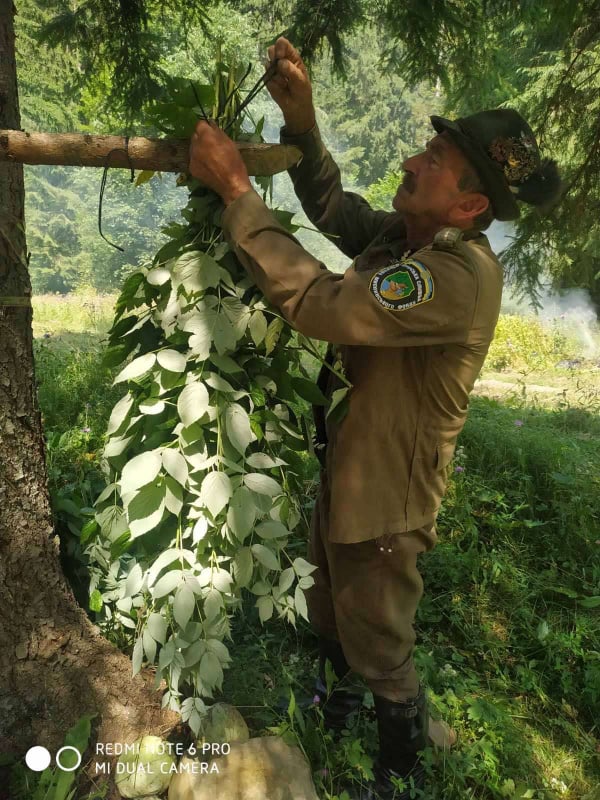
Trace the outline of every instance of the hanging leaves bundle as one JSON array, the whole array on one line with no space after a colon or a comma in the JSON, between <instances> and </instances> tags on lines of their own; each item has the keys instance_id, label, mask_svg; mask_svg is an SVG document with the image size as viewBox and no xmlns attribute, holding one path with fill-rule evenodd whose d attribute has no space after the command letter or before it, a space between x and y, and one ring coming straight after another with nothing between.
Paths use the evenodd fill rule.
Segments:
<instances>
[{"instance_id":1,"label":"hanging leaves bundle","mask_svg":"<svg viewBox=\"0 0 600 800\"><path fill-rule=\"evenodd\" d=\"M182 214L186 224L172 223L165 231L170 239L150 263L127 278L117 304L106 360L112 367L127 362L114 380L126 391L111 413L103 459L109 483L97 501L95 518L83 531L92 572L90 605L104 630L120 644L133 642L133 673L137 673L144 662L156 665L156 687L164 678L167 688L162 704L179 711L197 733L205 703L222 684L223 671L232 660L223 640L230 635L230 617L241 605L242 588L255 595L260 620L265 623L274 613L293 624L298 616L308 617L304 592L313 584L313 565L289 552L290 535L299 522L300 452L308 448L306 427L297 412L299 398L322 405L327 402L300 362L301 345L317 354L315 346L294 333L276 310L269 307L225 242L219 223L222 207L221 199L187 175L179 180L189 191L189 200ZM170 135L189 136L199 115L206 109L234 139L260 141L262 122L245 132L238 117L240 72L218 64L213 85L195 85L175 79L171 85L172 102L154 106L154 122ZM291 214L276 212L281 222L290 226ZM142 173L138 182L152 177ZM269 180L260 183L267 192Z\"/></svg>"}]
</instances>

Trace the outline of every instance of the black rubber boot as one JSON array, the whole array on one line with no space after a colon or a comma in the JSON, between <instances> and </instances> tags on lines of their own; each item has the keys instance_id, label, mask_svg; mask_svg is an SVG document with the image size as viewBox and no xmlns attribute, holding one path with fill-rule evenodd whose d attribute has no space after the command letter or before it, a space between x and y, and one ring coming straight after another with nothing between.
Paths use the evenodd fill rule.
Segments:
<instances>
[{"instance_id":1,"label":"black rubber boot","mask_svg":"<svg viewBox=\"0 0 600 800\"><path fill-rule=\"evenodd\" d=\"M425 693L421 687L418 697L400 704L374 694L379 734L379 757L374 768L374 780L362 786L358 793L354 793L353 800L410 800L411 778L416 788L423 789L425 784L425 775L423 766L417 753L428 746L428 722L429 718ZM397 778L403 780L408 787L404 790L396 789L390 779Z\"/></svg>"}]
</instances>

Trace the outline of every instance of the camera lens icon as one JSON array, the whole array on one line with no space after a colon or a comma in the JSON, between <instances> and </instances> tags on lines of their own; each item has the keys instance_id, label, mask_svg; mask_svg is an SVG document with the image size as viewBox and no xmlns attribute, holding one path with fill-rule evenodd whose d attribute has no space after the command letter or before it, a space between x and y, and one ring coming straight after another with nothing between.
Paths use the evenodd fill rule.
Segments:
<instances>
[{"instance_id":1,"label":"camera lens icon","mask_svg":"<svg viewBox=\"0 0 600 800\"><path fill-rule=\"evenodd\" d=\"M66 745L60 748L57 752L55 758L56 766L64 772L70 772L74 771L80 766L82 759L82 753L75 747ZM47 748L40 746L34 746L28 750L25 756L25 760L26 764L32 771L41 772L48 768L51 762L51 755ZM64 759L63 754L73 752L76 756L74 765L63 763ZM70 763L73 759L70 757L66 759Z\"/></svg>"}]
</instances>

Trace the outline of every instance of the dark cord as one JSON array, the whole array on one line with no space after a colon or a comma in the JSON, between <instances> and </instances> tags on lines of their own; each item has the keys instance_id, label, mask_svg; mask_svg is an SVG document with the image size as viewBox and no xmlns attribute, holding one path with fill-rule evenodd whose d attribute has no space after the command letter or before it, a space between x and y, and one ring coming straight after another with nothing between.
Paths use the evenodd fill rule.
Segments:
<instances>
[{"instance_id":1,"label":"dark cord","mask_svg":"<svg viewBox=\"0 0 600 800\"><path fill-rule=\"evenodd\" d=\"M225 133L240 116L242 112L257 95L265 84L273 78L277 70L277 63L278 59L275 59L269 67L249 92L245 99L238 107L235 115L224 129Z\"/></svg>"},{"instance_id":2,"label":"dark cord","mask_svg":"<svg viewBox=\"0 0 600 800\"><path fill-rule=\"evenodd\" d=\"M107 179L110 158L114 152L119 152L124 153L128 161L131 173L130 182L133 183L135 179L135 173L129 153L128 147L129 145L129 136L125 136L125 149L121 148L115 148L106 155L104 168L101 183L98 212L98 229L101 237L110 245L121 252L125 252L123 248L113 243L106 238L102 231L102 214L103 200Z\"/></svg>"},{"instance_id":3,"label":"dark cord","mask_svg":"<svg viewBox=\"0 0 600 800\"><path fill-rule=\"evenodd\" d=\"M204 121L209 122L209 119L204 108L200 99L198 93L194 84L190 80L190 84L194 93L197 102L203 117Z\"/></svg>"}]
</instances>

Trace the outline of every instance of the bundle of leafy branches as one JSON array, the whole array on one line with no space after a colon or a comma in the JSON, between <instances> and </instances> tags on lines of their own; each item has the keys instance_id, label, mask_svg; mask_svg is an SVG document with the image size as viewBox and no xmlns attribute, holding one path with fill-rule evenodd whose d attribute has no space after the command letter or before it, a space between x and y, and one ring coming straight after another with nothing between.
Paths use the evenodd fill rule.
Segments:
<instances>
[{"instance_id":1,"label":"bundle of leafy branches","mask_svg":"<svg viewBox=\"0 0 600 800\"><path fill-rule=\"evenodd\" d=\"M190 191L188 203L182 214L187 224L171 224L167 230L170 240L151 261L127 278L118 301L105 361L113 367L128 361L114 381L128 388L111 413L103 457L109 484L96 501L96 515L81 531L91 569L90 606L103 630L114 640L133 647L133 673L137 673L145 662L156 665L156 686L167 683L163 704L179 711L197 734L207 698L213 697L232 658L223 640L230 636L230 616L241 607L242 588L255 595L260 618L264 623L275 613L295 625L297 615L308 617L304 591L313 584L313 566L289 550L289 536L299 522L301 452L308 448L307 429L297 410L302 401L325 404L326 399L306 373L299 356L304 349L319 355L313 343L296 336L279 314L268 306L231 251L220 228L221 199L188 175L178 181ZM239 115L240 99L237 87L242 71L218 63L214 83L206 86L174 79L170 86L173 102L153 106L154 122L171 135L189 137L200 114L211 108L213 118L237 140L260 141L261 122L244 129ZM290 214L276 212L282 221L290 223ZM266 194L270 180L258 179Z\"/></svg>"}]
</instances>

